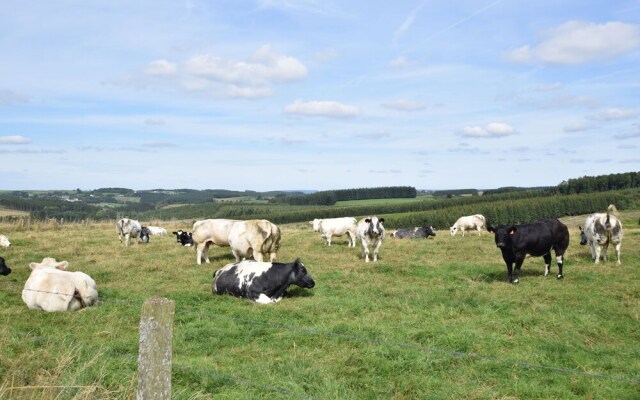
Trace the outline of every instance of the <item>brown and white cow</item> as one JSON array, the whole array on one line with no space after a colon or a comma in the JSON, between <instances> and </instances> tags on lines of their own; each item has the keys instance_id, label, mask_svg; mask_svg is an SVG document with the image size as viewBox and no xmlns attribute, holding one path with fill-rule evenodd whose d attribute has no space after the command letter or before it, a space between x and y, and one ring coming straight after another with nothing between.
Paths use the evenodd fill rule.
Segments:
<instances>
[{"instance_id":1,"label":"brown and white cow","mask_svg":"<svg viewBox=\"0 0 640 400\"><path fill-rule=\"evenodd\" d=\"M271 262L275 260L280 245L281 235L279 227L267 220L255 220L239 221L233 224L229 232L228 241L237 263L243 259L252 258L260 262L268 255Z\"/></svg>"},{"instance_id":2,"label":"brown and white cow","mask_svg":"<svg viewBox=\"0 0 640 400\"><path fill-rule=\"evenodd\" d=\"M581 236L580 245L588 245L592 258L595 263L599 263L601 255L606 262L608 260L607 251L610 244L615 245L617 260L617 264L621 264L620 255L622 238L623 234L621 221L612 214L616 210L615 206L610 205L606 213L595 213L586 218L584 229L580 226Z\"/></svg>"},{"instance_id":3,"label":"brown and white cow","mask_svg":"<svg viewBox=\"0 0 640 400\"><path fill-rule=\"evenodd\" d=\"M313 231L321 233L321 236L325 241L328 246L331 246L332 237L336 236L340 237L346 234L348 237L348 247L356 247L356 230L357 220L352 217L343 217L341 218L333 218L315 219L309 222L313 225Z\"/></svg>"},{"instance_id":4,"label":"brown and white cow","mask_svg":"<svg viewBox=\"0 0 640 400\"><path fill-rule=\"evenodd\" d=\"M234 224L241 221L238 220L224 219L207 219L194 222L192 229L192 238L193 242L196 247L196 261L199 266L202 261L209 263L208 251L211 244L227 248L229 245L229 234Z\"/></svg>"},{"instance_id":5,"label":"brown and white cow","mask_svg":"<svg viewBox=\"0 0 640 400\"><path fill-rule=\"evenodd\" d=\"M78 271L72 272L64 270L69 266L67 261L57 261L53 258L46 257L40 263L30 262L31 273L25 284L22 294L22 299L29 308L35 310L44 310L49 312L62 311L75 311L95 304L98 298L98 293L95 281L89 275Z\"/></svg>"},{"instance_id":6,"label":"brown and white cow","mask_svg":"<svg viewBox=\"0 0 640 400\"><path fill-rule=\"evenodd\" d=\"M465 231L470 230L476 229L480 237L482 230L486 225L486 220L484 216L480 214L477 214L469 216L464 216L459 218L450 229L451 236L455 236L457 231L461 230L463 238L465 235Z\"/></svg>"}]
</instances>

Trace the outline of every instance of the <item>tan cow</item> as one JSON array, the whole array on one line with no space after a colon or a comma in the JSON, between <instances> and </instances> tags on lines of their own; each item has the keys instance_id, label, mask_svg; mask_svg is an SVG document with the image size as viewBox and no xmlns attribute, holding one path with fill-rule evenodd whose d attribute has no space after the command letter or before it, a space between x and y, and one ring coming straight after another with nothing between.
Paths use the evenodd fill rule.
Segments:
<instances>
[{"instance_id":1,"label":"tan cow","mask_svg":"<svg viewBox=\"0 0 640 400\"><path fill-rule=\"evenodd\" d=\"M95 281L85 273L65 271L68 266L68 261L57 261L53 258L46 257L40 263L30 262L31 273L22 292L22 299L29 308L35 310L44 310L49 312L62 311L75 311L95 304L98 298L98 293Z\"/></svg>"},{"instance_id":2,"label":"tan cow","mask_svg":"<svg viewBox=\"0 0 640 400\"><path fill-rule=\"evenodd\" d=\"M232 227L236 222L240 222L239 220L223 219L207 219L194 222L192 230L192 239L196 249L196 261L199 266L203 260L207 263L209 263L208 253L209 247L212 244L219 246L229 246L229 233Z\"/></svg>"},{"instance_id":3,"label":"tan cow","mask_svg":"<svg viewBox=\"0 0 640 400\"><path fill-rule=\"evenodd\" d=\"M261 263L268 254L271 262L275 261L277 251L280 245L281 233L279 228L274 224L267 220L253 220L241 221L234 223L228 235L229 244L235 257L237 262L245 259L252 258Z\"/></svg>"}]
</instances>

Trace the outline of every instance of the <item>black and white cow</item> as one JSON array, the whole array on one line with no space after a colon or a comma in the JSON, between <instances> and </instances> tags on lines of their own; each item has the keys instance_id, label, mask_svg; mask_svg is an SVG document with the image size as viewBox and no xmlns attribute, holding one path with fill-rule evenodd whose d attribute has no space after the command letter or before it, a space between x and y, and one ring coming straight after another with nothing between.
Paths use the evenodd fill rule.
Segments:
<instances>
[{"instance_id":1,"label":"black and white cow","mask_svg":"<svg viewBox=\"0 0 640 400\"><path fill-rule=\"evenodd\" d=\"M391 233L391 237L402 239L405 238L427 238L431 236L436 237L436 232L431 225L427 227L403 228L396 230Z\"/></svg>"},{"instance_id":2,"label":"black and white cow","mask_svg":"<svg viewBox=\"0 0 640 400\"><path fill-rule=\"evenodd\" d=\"M268 304L280 301L286 294L287 288L292 284L305 288L313 288L316 284L299 258L291 263L267 262L259 262L251 260L246 260L229 264L215 272L213 276L212 290L213 294L228 294L238 297L245 297L257 303Z\"/></svg>"},{"instance_id":3,"label":"black and white cow","mask_svg":"<svg viewBox=\"0 0 640 400\"><path fill-rule=\"evenodd\" d=\"M356 236L360 239L362 248L362 256L365 260L365 262L369 262L369 246L373 246L373 262L377 261L378 253L385 236L385 229L383 225L384 218L379 218L376 216L371 216L363 219L358 222L356 232Z\"/></svg>"},{"instance_id":4,"label":"black and white cow","mask_svg":"<svg viewBox=\"0 0 640 400\"><path fill-rule=\"evenodd\" d=\"M617 264L621 264L620 256L622 239L623 235L621 222L612 213L617 210L614 205L610 205L606 213L595 213L586 218L584 229L580 226L581 236L580 245L588 245L593 259L595 263L599 263L601 255L606 262L608 259L607 252L609 244L613 244L615 248L617 259Z\"/></svg>"},{"instance_id":5,"label":"black and white cow","mask_svg":"<svg viewBox=\"0 0 640 400\"><path fill-rule=\"evenodd\" d=\"M496 227L488 226L487 230L495 234L495 243L500 250L507 267L507 279L509 283L519 283L520 269L527 254L536 257L542 256L545 263L545 277L550 274L551 250L555 250L556 260L559 270L557 278L562 280L563 276L562 270L564 258L563 256L569 244L569 235L568 228L557 219L545 219L537 222L510 226L501 225ZM512 274L512 269L515 262L515 279Z\"/></svg>"},{"instance_id":6,"label":"black and white cow","mask_svg":"<svg viewBox=\"0 0 640 400\"><path fill-rule=\"evenodd\" d=\"M193 233L180 230L172 232L176 237L177 243L183 246L193 246L193 241L192 234Z\"/></svg>"},{"instance_id":7,"label":"black and white cow","mask_svg":"<svg viewBox=\"0 0 640 400\"><path fill-rule=\"evenodd\" d=\"M5 276L10 274L11 273L11 269L6 265L5 260L4 258L0 256L0 275L4 275Z\"/></svg>"}]
</instances>

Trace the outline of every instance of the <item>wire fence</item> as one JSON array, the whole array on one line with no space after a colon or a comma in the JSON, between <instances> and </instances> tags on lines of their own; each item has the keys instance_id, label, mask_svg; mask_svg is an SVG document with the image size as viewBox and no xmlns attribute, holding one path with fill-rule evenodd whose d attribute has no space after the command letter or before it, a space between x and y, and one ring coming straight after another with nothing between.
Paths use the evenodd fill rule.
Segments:
<instances>
[{"instance_id":1,"label":"wire fence","mask_svg":"<svg viewBox=\"0 0 640 400\"><path fill-rule=\"evenodd\" d=\"M420 352L437 354L447 357L468 359L506 365L519 368L543 370L560 374L568 375L640 385L640 379L631 377L584 371L554 366L531 363L527 361L502 358L486 355L425 346L418 344L371 338L362 336L338 333L309 327L297 326L237 317L217 313L178 308L176 314L194 315L200 318L214 318L233 322L239 324L259 326L309 335L357 342L366 345L407 349ZM267 392L280 393L290 398L311 399L314 397L303 396L286 388L268 385L244 377L226 374L215 371L194 369L174 361L173 367L175 371L218 379L238 385L246 386ZM91 346L80 345L79 348L92 352L106 354L112 357L123 357L135 361L138 357L137 353L125 353L119 351ZM130 300L98 298L98 303L119 304L134 307L138 309L142 306L142 302ZM29 335L24 332L10 329L10 334L18 338L34 341L49 341L49 337ZM24 290L66 296L74 296L75 294L20 288L16 286L7 286L3 288L20 292ZM63 390L77 389L85 386L74 385L72 386L47 386L47 388L56 388ZM14 390L22 390L39 388L36 386L26 386L22 387L10 387Z\"/></svg>"}]
</instances>

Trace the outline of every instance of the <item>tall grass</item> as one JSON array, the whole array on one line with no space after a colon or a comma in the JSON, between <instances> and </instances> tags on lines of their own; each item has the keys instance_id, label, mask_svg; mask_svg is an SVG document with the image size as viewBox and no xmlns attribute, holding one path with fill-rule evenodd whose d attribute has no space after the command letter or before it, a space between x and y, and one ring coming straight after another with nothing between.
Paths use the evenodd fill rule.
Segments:
<instances>
[{"instance_id":1,"label":"tall grass","mask_svg":"<svg viewBox=\"0 0 640 400\"><path fill-rule=\"evenodd\" d=\"M242 299L211 295L211 273L233 259L228 247L210 250L211 264L196 266L194 249L177 246L174 236L152 237L150 244L125 247L118 242L114 224L64 225L0 225L0 232L9 236L13 246L0 252L14 272L0 279L0 350L0 399L124 399L135 398L140 307L144 299L158 294L176 300L174 339L173 391L175 399L241 398L246 399L566 399L636 399L640 397L640 234L637 223L640 212L622 213L625 234L622 247L622 267L611 261L594 266L587 249L578 245L578 227L585 217L566 218L571 234L564 280L543 276L543 261L539 257L526 259L520 285L507 285L504 264L490 234L451 237L446 230L429 240L385 239L378 263L363 263L359 250L346 247L346 238L337 238L329 248L308 224L284 225L279 260L290 261L300 256L317 283L313 290L291 288L290 297L265 307ZM29 272L28 263L47 256L71 262L69 269L85 271L97 281L101 300L96 306L74 313L48 313L28 310L19 296ZM189 224L156 222L171 231Z\"/></svg>"}]
</instances>

